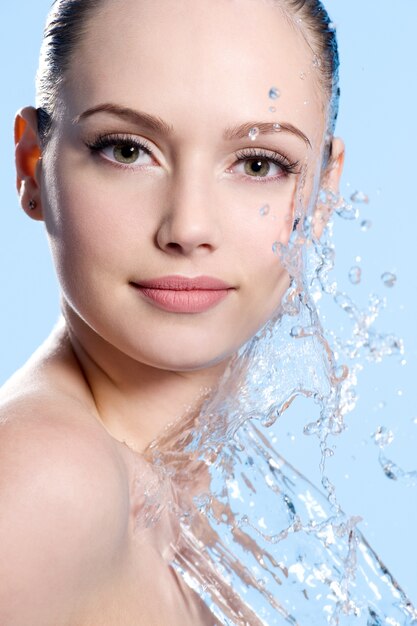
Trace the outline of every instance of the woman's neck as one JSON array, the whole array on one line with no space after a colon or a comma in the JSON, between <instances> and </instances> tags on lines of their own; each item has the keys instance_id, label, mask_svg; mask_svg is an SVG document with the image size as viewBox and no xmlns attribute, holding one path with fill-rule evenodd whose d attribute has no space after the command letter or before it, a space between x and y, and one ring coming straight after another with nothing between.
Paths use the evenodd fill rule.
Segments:
<instances>
[{"instance_id":1,"label":"woman's neck","mask_svg":"<svg viewBox=\"0 0 417 626\"><path fill-rule=\"evenodd\" d=\"M151 442L157 438L172 424L184 416L197 415L204 400L217 383L227 365L226 361L203 370L180 372L159 369L139 362L124 354L105 341L83 322L64 310L64 315L66 320L65 333L87 387L87 400L104 426L113 437L139 452L143 451Z\"/></svg>"}]
</instances>

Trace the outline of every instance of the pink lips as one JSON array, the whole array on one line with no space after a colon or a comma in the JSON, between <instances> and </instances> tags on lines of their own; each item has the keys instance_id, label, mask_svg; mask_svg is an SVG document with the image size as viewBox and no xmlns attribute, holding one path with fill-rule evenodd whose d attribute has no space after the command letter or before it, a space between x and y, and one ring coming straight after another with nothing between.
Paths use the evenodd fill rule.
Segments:
<instances>
[{"instance_id":1,"label":"pink lips","mask_svg":"<svg viewBox=\"0 0 417 626\"><path fill-rule=\"evenodd\" d=\"M134 287L140 291L145 298L152 301L157 307L170 312L183 313L198 313L203 312L211 308L226 298L233 287L220 280L209 276L203 276L192 278L173 276L167 276L137 283L131 283Z\"/></svg>"}]
</instances>

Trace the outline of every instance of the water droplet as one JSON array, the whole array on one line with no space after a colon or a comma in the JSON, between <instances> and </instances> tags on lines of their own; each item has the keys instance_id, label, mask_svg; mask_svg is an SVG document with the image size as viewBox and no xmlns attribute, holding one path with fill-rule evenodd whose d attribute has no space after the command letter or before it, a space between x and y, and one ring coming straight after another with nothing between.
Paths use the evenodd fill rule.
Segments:
<instances>
[{"instance_id":1,"label":"water droplet","mask_svg":"<svg viewBox=\"0 0 417 626\"><path fill-rule=\"evenodd\" d=\"M317 421L310 423L303 428L303 433L308 436L315 435L316 435L320 432L321 424L320 420L317 420Z\"/></svg>"},{"instance_id":2,"label":"water droplet","mask_svg":"<svg viewBox=\"0 0 417 626\"><path fill-rule=\"evenodd\" d=\"M281 469L281 465L273 458L271 457L268 461L270 468L277 470L279 470Z\"/></svg>"},{"instance_id":3,"label":"water droplet","mask_svg":"<svg viewBox=\"0 0 417 626\"><path fill-rule=\"evenodd\" d=\"M279 242L275 241L272 246L272 252L275 254L277 254L279 250L280 245Z\"/></svg>"},{"instance_id":4,"label":"water droplet","mask_svg":"<svg viewBox=\"0 0 417 626\"><path fill-rule=\"evenodd\" d=\"M312 63L313 66L317 68L320 68L322 64L320 57L318 55L314 55Z\"/></svg>"},{"instance_id":5,"label":"water droplet","mask_svg":"<svg viewBox=\"0 0 417 626\"><path fill-rule=\"evenodd\" d=\"M279 123L275 123L273 124L273 128L276 132L277 131L281 130L281 125Z\"/></svg>"},{"instance_id":6,"label":"water droplet","mask_svg":"<svg viewBox=\"0 0 417 626\"><path fill-rule=\"evenodd\" d=\"M270 106L269 108L269 112L273 113L277 111L275 110L277 110L275 106Z\"/></svg>"},{"instance_id":7,"label":"water droplet","mask_svg":"<svg viewBox=\"0 0 417 626\"><path fill-rule=\"evenodd\" d=\"M323 453L325 457L329 458L335 455L333 450L329 448L325 448L324 452Z\"/></svg>"},{"instance_id":8,"label":"water droplet","mask_svg":"<svg viewBox=\"0 0 417 626\"><path fill-rule=\"evenodd\" d=\"M365 231L369 231L372 226L372 222L369 220L363 220L360 225L362 231L367 232Z\"/></svg>"},{"instance_id":9,"label":"water droplet","mask_svg":"<svg viewBox=\"0 0 417 626\"><path fill-rule=\"evenodd\" d=\"M379 426L373 436L374 441L376 445L382 449L386 447L391 444L394 439L394 435L392 431L387 429L383 426Z\"/></svg>"},{"instance_id":10,"label":"water droplet","mask_svg":"<svg viewBox=\"0 0 417 626\"><path fill-rule=\"evenodd\" d=\"M384 272L381 276L382 281L385 286L390 288L394 287L397 281L397 276L394 274L390 272Z\"/></svg>"},{"instance_id":11,"label":"water droplet","mask_svg":"<svg viewBox=\"0 0 417 626\"><path fill-rule=\"evenodd\" d=\"M300 326L295 326L291 329L290 334L290 336L294 338L299 338L304 336L304 332L302 327Z\"/></svg>"},{"instance_id":12,"label":"water droplet","mask_svg":"<svg viewBox=\"0 0 417 626\"><path fill-rule=\"evenodd\" d=\"M302 103L306 106L310 103L308 102L310 101L306 100Z\"/></svg>"},{"instance_id":13,"label":"water droplet","mask_svg":"<svg viewBox=\"0 0 417 626\"><path fill-rule=\"evenodd\" d=\"M250 129L248 135L251 141L255 141L259 134L259 132L260 132L258 127L253 127L251 128Z\"/></svg>"},{"instance_id":14,"label":"water droplet","mask_svg":"<svg viewBox=\"0 0 417 626\"><path fill-rule=\"evenodd\" d=\"M336 212L341 218L349 220L354 220L358 218L359 213L358 209L351 204L348 203L343 200L339 204L339 205L334 208Z\"/></svg>"},{"instance_id":15,"label":"water droplet","mask_svg":"<svg viewBox=\"0 0 417 626\"><path fill-rule=\"evenodd\" d=\"M279 98L281 94L278 88L276 87L271 87L271 89L269 91L269 98L275 100Z\"/></svg>"},{"instance_id":16,"label":"water droplet","mask_svg":"<svg viewBox=\"0 0 417 626\"><path fill-rule=\"evenodd\" d=\"M334 22L329 22L328 26L328 30L331 31L335 31L336 29L336 23Z\"/></svg>"},{"instance_id":17,"label":"water droplet","mask_svg":"<svg viewBox=\"0 0 417 626\"><path fill-rule=\"evenodd\" d=\"M362 270L361 268L357 266L353 266L349 271L349 272L348 276L351 283L355 285L360 283L361 281Z\"/></svg>"},{"instance_id":18,"label":"water droplet","mask_svg":"<svg viewBox=\"0 0 417 626\"><path fill-rule=\"evenodd\" d=\"M369 197L362 191L355 191L350 197L350 201L357 203L363 203L368 204L369 202Z\"/></svg>"},{"instance_id":19,"label":"water droplet","mask_svg":"<svg viewBox=\"0 0 417 626\"><path fill-rule=\"evenodd\" d=\"M305 80L306 76L305 72L301 72L299 76L301 80Z\"/></svg>"},{"instance_id":20,"label":"water droplet","mask_svg":"<svg viewBox=\"0 0 417 626\"><path fill-rule=\"evenodd\" d=\"M260 208L259 211L260 215L263 216L268 215L270 211L270 205L268 204L266 204Z\"/></svg>"}]
</instances>

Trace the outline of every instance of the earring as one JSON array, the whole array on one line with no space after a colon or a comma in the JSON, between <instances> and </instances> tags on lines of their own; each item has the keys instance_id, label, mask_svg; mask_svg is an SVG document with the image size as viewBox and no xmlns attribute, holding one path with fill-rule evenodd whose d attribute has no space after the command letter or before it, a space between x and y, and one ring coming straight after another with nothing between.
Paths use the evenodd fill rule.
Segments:
<instances>
[{"instance_id":1,"label":"earring","mask_svg":"<svg viewBox=\"0 0 417 626\"><path fill-rule=\"evenodd\" d=\"M32 198L29 202L29 209L32 211L36 209L37 207L37 202L33 199Z\"/></svg>"}]
</instances>

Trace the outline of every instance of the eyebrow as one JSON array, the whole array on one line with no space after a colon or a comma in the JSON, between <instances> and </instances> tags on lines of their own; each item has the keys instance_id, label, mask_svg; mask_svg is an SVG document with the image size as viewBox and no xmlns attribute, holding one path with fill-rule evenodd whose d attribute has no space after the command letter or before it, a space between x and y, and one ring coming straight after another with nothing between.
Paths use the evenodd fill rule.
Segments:
<instances>
[{"instance_id":1,"label":"eyebrow","mask_svg":"<svg viewBox=\"0 0 417 626\"><path fill-rule=\"evenodd\" d=\"M98 113L108 113L141 126L151 131L167 135L172 134L174 130L173 126L168 124L159 117L143 112L119 105L110 103L105 103L90 108L85 111L73 119L73 124L77 124L81 121L90 117ZM290 123L283 122L275 123L277 122L251 121L243 124L225 129L223 136L224 140L230 140L248 137L249 131L253 128L257 128L260 135L280 133L289 133L301 139L308 147L312 147L310 140L302 131Z\"/></svg>"},{"instance_id":2,"label":"eyebrow","mask_svg":"<svg viewBox=\"0 0 417 626\"><path fill-rule=\"evenodd\" d=\"M299 129L290 123L282 122L277 123L275 122L261 122L251 121L232 128L226 129L224 135L225 139L229 140L237 138L243 138L249 136L249 131L253 128L257 128L259 132L259 135L284 132L289 133L303 140L303 141L311 149L312 145L308 137Z\"/></svg>"}]
</instances>

